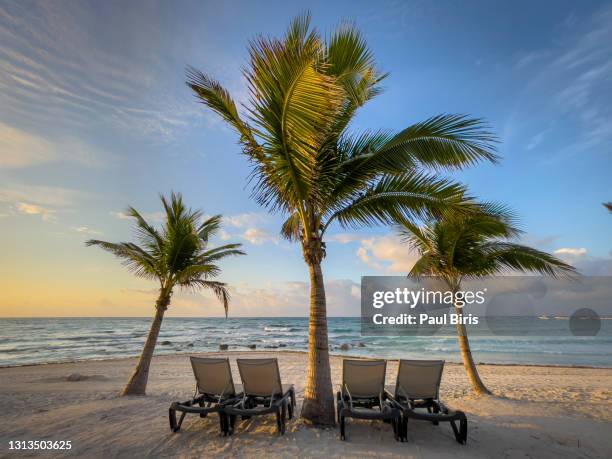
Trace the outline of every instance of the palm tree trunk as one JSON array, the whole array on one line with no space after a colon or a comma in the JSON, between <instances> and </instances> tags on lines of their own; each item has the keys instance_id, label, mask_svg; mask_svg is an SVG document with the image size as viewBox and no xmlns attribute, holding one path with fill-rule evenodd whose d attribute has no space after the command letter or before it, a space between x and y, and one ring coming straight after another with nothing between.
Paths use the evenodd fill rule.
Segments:
<instances>
[{"instance_id":1,"label":"palm tree trunk","mask_svg":"<svg viewBox=\"0 0 612 459\"><path fill-rule=\"evenodd\" d=\"M457 334L462 360L472 387L474 391L477 395L491 394L482 381L479 375L472 355L465 325L464 325L461 320L456 324ZM463 318L462 308L455 306L455 311L459 319Z\"/></svg>"},{"instance_id":2,"label":"palm tree trunk","mask_svg":"<svg viewBox=\"0 0 612 459\"><path fill-rule=\"evenodd\" d=\"M334 408L334 402L329 359L328 335L326 309L326 301L323 277L320 261L308 262L310 277L310 309L309 332L309 345L307 378L301 415L307 422L317 425L334 425L335 421Z\"/></svg>"},{"instance_id":3,"label":"palm tree trunk","mask_svg":"<svg viewBox=\"0 0 612 459\"><path fill-rule=\"evenodd\" d=\"M127 384L121 393L122 396L131 395L145 395L149 372L150 365L153 355L165 311L170 303L171 292L167 293L162 289L159 297L156 303L156 313L151 325L150 330L138 363Z\"/></svg>"}]
</instances>

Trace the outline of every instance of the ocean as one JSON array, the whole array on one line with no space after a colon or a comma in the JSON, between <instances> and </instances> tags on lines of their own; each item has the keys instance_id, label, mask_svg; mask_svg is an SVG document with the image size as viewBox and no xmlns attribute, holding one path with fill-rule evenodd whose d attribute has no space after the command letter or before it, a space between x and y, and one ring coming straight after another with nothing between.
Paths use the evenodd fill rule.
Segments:
<instances>
[{"instance_id":1,"label":"ocean","mask_svg":"<svg viewBox=\"0 0 612 459\"><path fill-rule=\"evenodd\" d=\"M25 319L0 319L0 366L10 366L97 359L108 359L135 356L139 355L152 319L144 318L29 318ZM568 320L564 318L537 321L537 330L532 327L528 337L523 332L524 326L515 319L503 336L480 336L476 333L471 336L472 351L477 362L499 363L612 367L612 320L601 320L601 329L597 336L573 336L568 330ZM156 355L213 351L218 351L221 344L227 344L230 350L248 350L250 345L255 345L257 350L307 350L308 318L165 318L156 349ZM392 359L400 358L441 359L459 363L460 357L453 327L444 328L433 336L362 336L360 318L352 318L329 318L328 324L331 352L338 355L368 356Z\"/></svg>"}]
</instances>

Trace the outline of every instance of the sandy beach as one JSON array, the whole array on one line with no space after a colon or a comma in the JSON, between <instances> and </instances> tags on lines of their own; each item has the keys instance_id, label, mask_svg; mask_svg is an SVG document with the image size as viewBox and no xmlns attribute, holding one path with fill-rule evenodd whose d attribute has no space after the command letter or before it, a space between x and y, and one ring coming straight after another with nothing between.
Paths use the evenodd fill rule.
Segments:
<instances>
[{"instance_id":1,"label":"sandy beach","mask_svg":"<svg viewBox=\"0 0 612 459\"><path fill-rule=\"evenodd\" d=\"M172 401L188 399L193 392L194 382L186 354L154 357L146 397L117 397L136 360L126 359L0 368L0 409L4 415L0 435L2 457L21 457L38 456L43 452L7 450L9 440L71 440L72 451L44 453L56 457L362 457L481 457L588 458L612 456L612 438L609 434L612 422L612 369L528 366L482 365L480 371L489 388L501 396L478 398L471 396L463 368L455 364L446 364L440 393L449 406L466 412L471 423L467 446L457 444L448 425L435 426L421 422L411 422L408 443L399 443L393 440L390 426L380 423L350 422L347 442L340 442L336 429L321 430L306 426L298 419L289 422L287 432L283 437L276 436L274 417L242 421L233 436L226 438L219 436L217 418L188 417L179 433L174 434L168 429L167 408ZM235 357L278 356L283 381L295 383L300 407L306 368L306 354L297 352L227 352L214 355L229 355L238 382ZM335 386L340 382L341 357L332 357L332 372ZM395 377L397 364L390 361L387 372L387 382Z\"/></svg>"}]
</instances>

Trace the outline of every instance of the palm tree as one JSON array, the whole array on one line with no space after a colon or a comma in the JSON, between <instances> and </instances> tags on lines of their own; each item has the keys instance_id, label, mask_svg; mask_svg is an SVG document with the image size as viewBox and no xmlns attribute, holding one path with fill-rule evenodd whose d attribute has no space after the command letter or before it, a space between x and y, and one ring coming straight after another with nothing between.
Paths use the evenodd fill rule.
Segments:
<instances>
[{"instance_id":1,"label":"palm tree","mask_svg":"<svg viewBox=\"0 0 612 459\"><path fill-rule=\"evenodd\" d=\"M287 218L280 233L288 239L300 242L310 278L310 310L308 367L302 417L312 424L329 425L334 423L334 405L329 363L325 289L321 264L325 256L324 234L334 222L345 228L392 223L397 215L409 218L430 216L453 206L458 208L465 205L465 188L423 169L458 168L484 160L495 161L494 138L480 120L458 115L439 115L395 133L385 131L349 132L349 125L359 108L381 92L381 82L386 76L376 68L373 53L358 30L348 25L341 26L326 39L310 27L310 16L306 14L295 19L282 39L260 37L249 44L250 63L244 72L250 96L241 113L227 90L211 77L192 68L187 71L187 83L202 103L215 112L237 132L242 150L252 165L253 198L272 212L280 212Z\"/></svg>"},{"instance_id":2,"label":"palm tree","mask_svg":"<svg viewBox=\"0 0 612 459\"><path fill-rule=\"evenodd\" d=\"M421 255L410 272L408 276L435 276L442 279L450 291L455 292L460 291L462 279L488 276L511 271L534 272L554 276L575 274L575 269L552 255L511 241L515 237L521 233L514 224L514 215L503 206L497 205L484 205L481 212L465 213L461 214L450 212L422 227L416 225L406 220L400 221L399 231L404 240ZM458 339L462 360L472 387L476 394L490 394L480 377L473 359L465 325L461 321L456 326ZM455 305L455 313L462 318L462 308Z\"/></svg>"},{"instance_id":3,"label":"palm tree","mask_svg":"<svg viewBox=\"0 0 612 459\"><path fill-rule=\"evenodd\" d=\"M242 244L229 244L209 249L209 238L220 229L221 215L216 215L202 221L202 213L186 208L180 194L172 193L170 201L161 195L161 200L165 210L166 218L161 231L149 224L137 210L132 207L128 208L127 215L135 219L135 226L137 238L140 245L130 242L114 243L97 240L86 241L87 246L98 246L118 257L127 268L138 277L159 281L159 294L155 306L155 315L139 361L127 384L123 390L121 395L145 395L151 361L165 311L168 307L175 287L195 289L211 289L223 304L227 318L229 299L226 284L213 279L221 273L221 269L216 263L225 257L244 254L239 248Z\"/></svg>"}]
</instances>

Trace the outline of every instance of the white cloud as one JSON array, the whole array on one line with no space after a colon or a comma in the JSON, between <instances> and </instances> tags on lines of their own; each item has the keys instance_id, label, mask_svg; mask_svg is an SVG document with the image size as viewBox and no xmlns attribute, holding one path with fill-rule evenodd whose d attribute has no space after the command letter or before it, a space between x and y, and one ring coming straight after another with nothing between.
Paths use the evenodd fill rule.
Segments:
<instances>
[{"instance_id":1,"label":"white cloud","mask_svg":"<svg viewBox=\"0 0 612 459\"><path fill-rule=\"evenodd\" d=\"M241 236L248 241L253 244L258 245L262 245L263 243L270 242L278 244L279 240L279 237L265 230L258 228L248 228Z\"/></svg>"},{"instance_id":2,"label":"white cloud","mask_svg":"<svg viewBox=\"0 0 612 459\"><path fill-rule=\"evenodd\" d=\"M223 229L220 229L218 233L219 238L224 241L226 241L232 238L232 235Z\"/></svg>"},{"instance_id":3,"label":"white cloud","mask_svg":"<svg viewBox=\"0 0 612 459\"><path fill-rule=\"evenodd\" d=\"M167 218L165 212L161 211L154 212L140 212L143 218L149 222L156 222L158 223L163 221ZM109 213L117 219L126 220L130 220L134 218L122 211L113 211Z\"/></svg>"},{"instance_id":4,"label":"white cloud","mask_svg":"<svg viewBox=\"0 0 612 459\"><path fill-rule=\"evenodd\" d=\"M51 221L55 220L55 211L51 209L43 207L38 205L25 202L19 202L15 204L15 209L18 213L26 215L40 215L44 221Z\"/></svg>"},{"instance_id":5,"label":"white cloud","mask_svg":"<svg viewBox=\"0 0 612 459\"><path fill-rule=\"evenodd\" d=\"M591 256L586 248L575 248L567 247L555 250L554 254L564 261L574 266L581 274L591 276L608 276L612 275L612 252L606 257Z\"/></svg>"},{"instance_id":6,"label":"white cloud","mask_svg":"<svg viewBox=\"0 0 612 459\"><path fill-rule=\"evenodd\" d=\"M554 251L554 254L558 256L562 256L563 255L576 257L583 256L587 254L587 249L585 248L561 248Z\"/></svg>"},{"instance_id":7,"label":"white cloud","mask_svg":"<svg viewBox=\"0 0 612 459\"><path fill-rule=\"evenodd\" d=\"M359 234L343 233L338 233L330 236L327 240L331 242L335 242L343 244L358 242L359 246L356 251L357 257L365 264L374 270L390 273L407 274L419 257L417 253L410 250L410 248L400 240L399 236L392 234L385 236L381 236L367 237Z\"/></svg>"},{"instance_id":8,"label":"white cloud","mask_svg":"<svg viewBox=\"0 0 612 459\"><path fill-rule=\"evenodd\" d=\"M267 216L263 214L257 213L243 213L241 214L224 216L223 219L224 224L234 227L238 228L242 228L253 227L261 224L267 222Z\"/></svg>"},{"instance_id":9,"label":"white cloud","mask_svg":"<svg viewBox=\"0 0 612 459\"><path fill-rule=\"evenodd\" d=\"M375 237L363 239L357 253L361 260L369 266L375 269L395 273L408 274L419 257L418 254L411 250L406 244L402 243L399 237L395 235L388 235L390 236Z\"/></svg>"},{"instance_id":10,"label":"white cloud","mask_svg":"<svg viewBox=\"0 0 612 459\"><path fill-rule=\"evenodd\" d=\"M81 226L77 227L73 227L71 228L72 230L85 235L91 235L91 236L95 235L99 235L102 233L101 232L86 226Z\"/></svg>"},{"instance_id":11,"label":"white cloud","mask_svg":"<svg viewBox=\"0 0 612 459\"><path fill-rule=\"evenodd\" d=\"M331 235L325 239L329 242L336 242L344 244L361 240L364 236L355 234L348 233L341 233L337 234Z\"/></svg>"}]
</instances>

